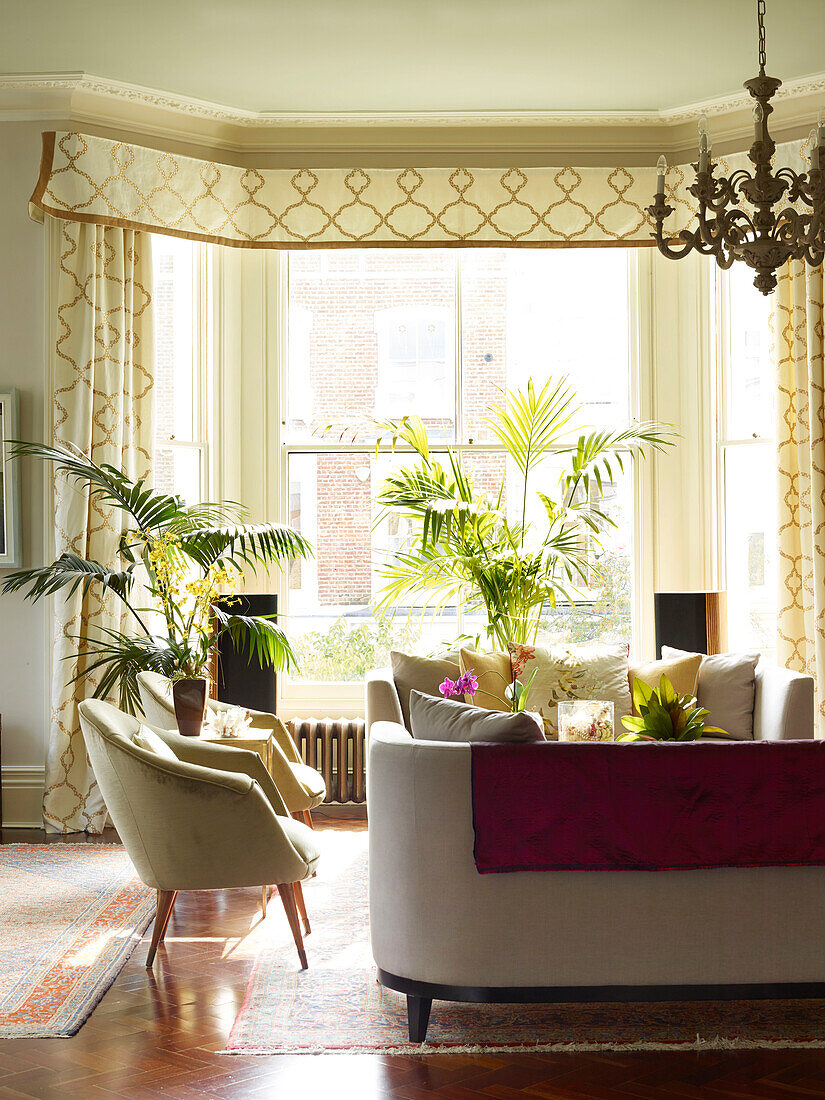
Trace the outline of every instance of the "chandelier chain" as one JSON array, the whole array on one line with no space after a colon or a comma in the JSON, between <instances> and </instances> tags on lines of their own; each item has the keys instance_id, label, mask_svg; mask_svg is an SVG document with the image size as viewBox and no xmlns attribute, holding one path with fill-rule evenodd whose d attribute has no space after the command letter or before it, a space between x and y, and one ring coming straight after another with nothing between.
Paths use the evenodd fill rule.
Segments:
<instances>
[{"instance_id":1,"label":"chandelier chain","mask_svg":"<svg viewBox=\"0 0 825 1100\"><path fill-rule=\"evenodd\" d=\"M766 0L757 0L758 29L759 37L759 57L760 75L765 75L766 59L766 51L765 28L764 20L766 7Z\"/></svg>"}]
</instances>

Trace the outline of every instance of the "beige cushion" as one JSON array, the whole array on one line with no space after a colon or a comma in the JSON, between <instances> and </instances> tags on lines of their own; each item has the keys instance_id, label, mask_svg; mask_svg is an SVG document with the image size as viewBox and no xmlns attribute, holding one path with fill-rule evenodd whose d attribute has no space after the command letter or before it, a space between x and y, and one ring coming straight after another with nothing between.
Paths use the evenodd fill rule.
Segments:
<instances>
[{"instance_id":1,"label":"beige cushion","mask_svg":"<svg viewBox=\"0 0 825 1100\"><path fill-rule=\"evenodd\" d=\"M439 693L439 686L447 676L454 681L460 674L458 653L447 653L440 659L431 659L409 655L396 651L390 653L393 677L398 695L405 725L410 730L410 693L413 689L436 697Z\"/></svg>"},{"instance_id":2,"label":"beige cushion","mask_svg":"<svg viewBox=\"0 0 825 1100\"><path fill-rule=\"evenodd\" d=\"M149 727L142 723L139 728L132 736L133 743L144 750L152 752L162 759L171 760L178 760L177 756L170 746Z\"/></svg>"},{"instance_id":3,"label":"beige cushion","mask_svg":"<svg viewBox=\"0 0 825 1100\"><path fill-rule=\"evenodd\" d=\"M526 706L528 710L540 712L544 721L546 736L556 737L558 729L557 703L564 700L581 699L612 701L614 705L614 717L617 727L622 716L630 714L632 705L628 681L627 645L622 644L606 645L593 643L581 645L557 644L549 647L529 646L511 644L510 651L513 671L521 682L526 684L535 668L535 674L528 691Z\"/></svg>"},{"instance_id":4,"label":"beige cushion","mask_svg":"<svg viewBox=\"0 0 825 1100\"><path fill-rule=\"evenodd\" d=\"M759 657L758 653L746 652L708 655L693 654L700 662L696 691L699 704L709 712L708 724L719 727L733 740L753 740L753 718L755 695L755 672ZM662 646L663 657L673 658L688 656L684 651Z\"/></svg>"},{"instance_id":5,"label":"beige cushion","mask_svg":"<svg viewBox=\"0 0 825 1100\"><path fill-rule=\"evenodd\" d=\"M696 696L697 680L702 659L700 654L680 654L676 656L677 651L668 651L668 656L663 659L629 666L628 676L631 693L633 689L633 683L637 678L653 688L658 688L662 675L665 675L679 695ZM666 647L662 648L665 654Z\"/></svg>"},{"instance_id":6,"label":"beige cushion","mask_svg":"<svg viewBox=\"0 0 825 1100\"><path fill-rule=\"evenodd\" d=\"M441 699L412 690L410 697L411 719L411 732L414 739L448 742L482 742L515 743L535 742L545 739L537 717L526 712L510 713L489 710L448 699Z\"/></svg>"},{"instance_id":7,"label":"beige cushion","mask_svg":"<svg viewBox=\"0 0 825 1100\"><path fill-rule=\"evenodd\" d=\"M479 686L474 696L465 696L465 701L490 710L501 711L510 711L510 705L504 693L511 679L511 670L509 654L502 652L482 653L470 649L460 648L459 653L460 669L462 674L470 669L475 673Z\"/></svg>"}]
</instances>

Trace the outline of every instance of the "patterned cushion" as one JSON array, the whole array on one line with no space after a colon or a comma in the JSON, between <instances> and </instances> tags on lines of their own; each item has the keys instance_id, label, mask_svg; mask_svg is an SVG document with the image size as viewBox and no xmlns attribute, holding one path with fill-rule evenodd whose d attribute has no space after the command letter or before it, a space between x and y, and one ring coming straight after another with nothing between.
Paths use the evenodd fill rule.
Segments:
<instances>
[{"instance_id":1,"label":"patterned cushion","mask_svg":"<svg viewBox=\"0 0 825 1100\"><path fill-rule=\"evenodd\" d=\"M574 699L612 701L614 705L614 719L617 726L621 717L631 713L632 703L629 689L627 648L625 644L606 645L593 643L584 645L558 644L546 647L511 644L510 649L512 671L523 684L536 670L527 695L526 709L541 712L547 737L557 737L558 727L557 705L560 701Z\"/></svg>"}]
</instances>

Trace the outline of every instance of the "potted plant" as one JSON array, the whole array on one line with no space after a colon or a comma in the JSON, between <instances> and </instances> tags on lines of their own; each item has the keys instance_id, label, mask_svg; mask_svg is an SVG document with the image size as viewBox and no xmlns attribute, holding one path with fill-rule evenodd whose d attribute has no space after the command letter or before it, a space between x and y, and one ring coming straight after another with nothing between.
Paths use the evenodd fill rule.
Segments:
<instances>
[{"instance_id":1,"label":"potted plant","mask_svg":"<svg viewBox=\"0 0 825 1100\"><path fill-rule=\"evenodd\" d=\"M710 712L699 707L696 699L691 696L678 694L669 679L663 674L656 689L637 678L633 685L633 702L638 714L621 718L622 723L629 732L619 736L617 740L623 742L646 741L684 741L697 740L706 733L725 734L724 730L705 724Z\"/></svg>"},{"instance_id":2,"label":"potted plant","mask_svg":"<svg viewBox=\"0 0 825 1100\"><path fill-rule=\"evenodd\" d=\"M263 667L290 669L298 663L289 640L272 616L245 616L214 606L216 597L230 592L240 583L243 568L268 567L311 554L311 546L298 532L277 523L249 524L246 509L233 502L186 504L181 497L153 490L143 480L135 481L109 464L99 465L75 449L19 442L13 445L13 457L31 456L52 463L56 474L81 484L97 502L122 513L122 529L116 562L101 563L65 550L51 565L14 572L2 581L2 592L22 591L32 601L60 592L96 589L121 601L133 625L130 631L100 629L96 637L79 637L90 659L74 680L96 675L94 697L116 697L122 709L133 712L139 707L137 676L140 671L154 671L171 678L181 732L199 733L207 696L205 671L221 637L227 635L236 649L243 649ZM145 597L148 606L137 605Z\"/></svg>"},{"instance_id":3,"label":"potted plant","mask_svg":"<svg viewBox=\"0 0 825 1100\"><path fill-rule=\"evenodd\" d=\"M570 434L580 412L576 394L565 380L549 380L538 390L530 379L525 390L508 392L502 405L493 406L484 423L490 434L502 444L519 477L508 485L506 472L495 495L477 492L464 463L463 451L446 446L446 464L434 456L426 428L419 416L376 422L392 439L393 450L399 443L415 452L412 463L386 478L376 498L386 514L397 513L411 520L416 542L398 553L378 571L384 583L377 610L391 613L397 605L419 601L433 613L462 599L469 613L484 613L489 644L504 651L511 644L534 644L547 609L555 607L559 598L574 599L576 586L587 581L589 571L598 573L599 534L615 523L602 508L605 486L626 463L672 445L673 429L648 421L617 430ZM564 459L562 474L539 490L533 487L548 456ZM537 495L545 520L541 528L528 517L529 494Z\"/></svg>"}]
</instances>

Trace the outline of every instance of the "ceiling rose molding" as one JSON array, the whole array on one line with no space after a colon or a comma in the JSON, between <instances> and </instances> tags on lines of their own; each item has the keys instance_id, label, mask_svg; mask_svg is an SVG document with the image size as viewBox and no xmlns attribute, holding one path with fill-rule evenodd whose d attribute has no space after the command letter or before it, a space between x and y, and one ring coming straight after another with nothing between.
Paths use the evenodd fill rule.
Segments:
<instances>
[{"instance_id":1,"label":"ceiling rose molding","mask_svg":"<svg viewBox=\"0 0 825 1100\"><path fill-rule=\"evenodd\" d=\"M50 116L55 110L79 108L89 118L88 98L99 101L96 112L103 123L113 120L104 103L126 103L139 110L160 112L242 129L435 128L536 128L593 127L661 128L690 122L705 114L715 117L751 108L750 98L746 91L691 104L656 110L623 111L619 110L587 111L508 110L419 112L307 112L250 111L80 72L0 74L0 118L33 119ZM825 72L786 81L775 98L787 101L825 93Z\"/></svg>"}]
</instances>

